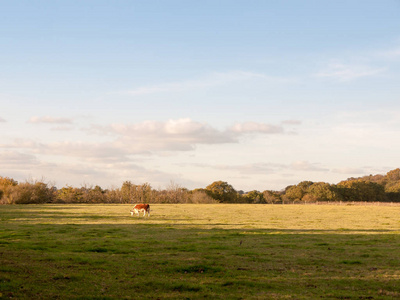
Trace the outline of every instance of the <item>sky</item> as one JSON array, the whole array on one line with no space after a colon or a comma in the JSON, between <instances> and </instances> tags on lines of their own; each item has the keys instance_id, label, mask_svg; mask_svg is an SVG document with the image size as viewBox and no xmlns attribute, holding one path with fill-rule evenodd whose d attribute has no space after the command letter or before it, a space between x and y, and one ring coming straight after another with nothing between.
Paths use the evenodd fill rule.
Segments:
<instances>
[{"instance_id":1,"label":"sky","mask_svg":"<svg viewBox=\"0 0 400 300\"><path fill-rule=\"evenodd\" d=\"M350 177L385 173L400 166L400 0L279 1L275 0L156 1L54 0L0 1L0 176L13 178L18 181L41 180L58 186L100 186L104 188L120 187L127 179L135 184L150 183L153 188L165 189L172 184L190 189L203 188L217 180L228 182L237 190L279 190L305 180L337 183Z\"/></svg>"}]
</instances>

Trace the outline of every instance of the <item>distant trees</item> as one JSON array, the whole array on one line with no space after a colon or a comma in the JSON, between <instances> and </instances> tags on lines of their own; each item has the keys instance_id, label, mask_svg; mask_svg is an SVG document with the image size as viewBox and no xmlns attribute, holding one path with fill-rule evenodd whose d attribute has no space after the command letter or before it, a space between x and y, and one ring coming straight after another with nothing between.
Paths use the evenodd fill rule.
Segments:
<instances>
[{"instance_id":1,"label":"distant trees","mask_svg":"<svg viewBox=\"0 0 400 300\"><path fill-rule=\"evenodd\" d=\"M262 192L255 190L254 190L240 196L242 197L239 198L243 198L247 203L261 204L265 204L266 202L264 198L264 194Z\"/></svg>"},{"instance_id":2,"label":"distant trees","mask_svg":"<svg viewBox=\"0 0 400 300\"><path fill-rule=\"evenodd\" d=\"M18 184L18 182L12 179L4 177L0 177L0 204L23 204L32 203L36 204L45 203L51 203L53 200L56 192L55 188L47 186L48 184L41 182L26 182Z\"/></svg>"},{"instance_id":3,"label":"distant trees","mask_svg":"<svg viewBox=\"0 0 400 300\"><path fill-rule=\"evenodd\" d=\"M145 183L141 185L136 185L129 181L125 181L122 185L121 190L121 197L120 202L123 203L131 203L135 202L146 203L150 202L153 197L152 192L153 194L153 191L150 184L149 183Z\"/></svg>"},{"instance_id":4,"label":"distant trees","mask_svg":"<svg viewBox=\"0 0 400 300\"><path fill-rule=\"evenodd\" d=\"M206 187L206 191L209 196L216 200L217 200L222 203L234 203L238 202L238 194L236 190L231 185L226 182L222 181L216 181Z\"/></svg>"},{"instance_id":5,"label":"distant trees","mask_svg":"<svg viewBox=\"0 0 400 300\"><path fill-rule=\"evenodd\" d=\"M282 197L282 193L280 192L267 190L263 192L263 197L265 202L269 204L275 204L280 203L282 202L281 195Z\"/></svg>"},{"instance_id":6,"label":"distant trees","mask_svg":"<svg viewBox=\"0 0 400 300\"><path fill-rule=\"evenodd\" d=\"M355 179L357 180L341 181L337 186L337 190L340 196L342 201L357 201L376 202L385 201L387 200L384 188L385 187L381 185L370 181L366 181L362 179Z\"/></svg>"},{"instance_id":7,"label":"distant trees","mask_svg":"<svg viewBox=\"0 0 400 300\"><path fill-rule=\"evenodd\" d=\"M165 189L153 189L149 183L135 184L130 181L123 182L120 188L103 189L99 186L84 186L79 188L68 186L58 189L51 184L40 181L28 181L20 183L11 178L5 177L0 177L0 204L52 203L243 203L266 204L302 203L341 201L356 201L379 202L385 201L400 202L400 169L395 169L384 175L371 175L358 178L350 178L335 184L321 182L303 181L295 185L288 186L282 191L274 191L266 190L262 192L255 190L247 192L237 191L228 183L224 181L216 181L204 188L196 189L191 191L173 182Z\"/></svg>"},{"instance_id":8,"label":"distant trees","mask_svg":"<svg viewBox=\"0 0 400 300\"><path fill-rule=\"evenodd\" d=\"M18 182L10 178L6 177L0 177L0 204L10 204L14 203L13 195L14 187L18 185Z\"/></svg>"},{"instance_id":9,"label":"distant trees","mask_svg":"<svg viewBox=\"0 0 400 300\"><path fill-rule=\"evenodd\" d=\"M306 203L310 202L325 201L335 201L340 199L339 195L337 194L335 186L333 186L327 183L321 182L316 182L316 183L309 181L304 181L296 185L288 187L285 192L285 196L290 200L296 202L301 202L301 201Z\"/></svg>"}]
</instances>

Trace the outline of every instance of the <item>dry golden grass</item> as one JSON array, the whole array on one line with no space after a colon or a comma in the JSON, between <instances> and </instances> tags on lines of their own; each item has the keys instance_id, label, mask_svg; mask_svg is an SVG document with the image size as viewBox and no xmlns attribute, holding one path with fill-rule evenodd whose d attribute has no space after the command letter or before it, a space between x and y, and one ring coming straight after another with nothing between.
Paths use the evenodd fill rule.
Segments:
<instances>
[{"instance_id":1,"label":"dry golden grass","mask_svg":"<svg viewBox=\"0 0 400 300\"><path fill-rule=\"evenodd\" d=\"M21 222L28 224L48 223L55 224L138 224L174 226L179 227L209 229L271 229L278 230L311 231L370 232L370 233L386 231L400 233L400 206L380 206L322 205L270 205L236 204L151 204L151 218L132 216L128 213L133 205L92 205L80 204L78 205L40 205L4 206L0 207L0 213L3 209L3 217L5 221L7 211L13 211L12 218L7 219L8 222L16 223Z\"/></svg>"}]
</instances>

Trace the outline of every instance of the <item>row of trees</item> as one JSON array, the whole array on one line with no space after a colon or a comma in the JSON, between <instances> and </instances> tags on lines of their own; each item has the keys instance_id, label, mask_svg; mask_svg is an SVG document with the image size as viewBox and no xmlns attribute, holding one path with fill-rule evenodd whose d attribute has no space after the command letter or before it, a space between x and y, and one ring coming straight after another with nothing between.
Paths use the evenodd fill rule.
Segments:
<instances>
[{"instance_id":1,"label":"row of trees","mask_svg":"<svg viewBox=\"0 0 400 300\"><path fill-rule=\"evenodd\" d=\"M51 184L40 181L34 181L19 183L12 178L0 177L0 204L26 204L30 203L34 204L47 203L144 203L219 203L206 193L201 191L190 191L172 182L167 189L159 190L153 189L149 183L137 185L129 181L125 181L120 188L103 189L99 186L83 186L79 188L70 186L65 187L58 189Z\"/></svg>"},{"instance_id":2,"label":"row of trees","mask_svg":"<svg viewBox=\"0 0 400 300\"><path fill-rule=\"evenodd\" d=\"M371 175L359 178L350 178L337 184L332 184L321 182L303 181L296 185L290 186L280 192L267 190L262 192L254 190L249 192L237 191L229 183L222 181L216 181L202 189L189 190L172 182L165 190L153 189L149 183L138 185L126 180L120 188L103 189L99 186L89 187L85 186L78 188L69 186L58 189L52 185L40 181L19 183L13 179L5 177L0 177L0 204L54 203L191 203L278 203L311 203L319 201L356 201L379 202L400 202L400 169L395 169L384 175Z\"/></svg>"},{"instance_id":3,"label":"row of trees","mask_svg":"<svg viewBox=\"0 0 400 300\"><path fill-rule=\"evenodd\" d=\"M400 168L388 172L386 175L371 175L358 178L350 178L333 185L322 182L315 183L310 181L304 181L298 184L299 185L290 186L285 189L284 196L293 201L313 202L318 201L354 201L377 202L400 202Z\"/></svg>"}]
</instances>

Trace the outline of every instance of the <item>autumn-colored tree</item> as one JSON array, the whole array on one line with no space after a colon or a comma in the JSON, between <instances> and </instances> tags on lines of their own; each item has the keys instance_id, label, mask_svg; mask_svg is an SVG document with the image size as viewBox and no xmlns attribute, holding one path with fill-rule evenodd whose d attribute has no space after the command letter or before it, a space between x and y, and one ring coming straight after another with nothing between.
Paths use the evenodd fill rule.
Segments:
<instances>
[{"instance_id":1,"label":"autumn-colored tree","mask_svg":"<svg viewBox=\"0 0 400 300\"><path fill-rule=\"evenodd\" d=\"M174 182L172 180L167 188L166 193L168 203L189 203L190 201L190 197L189 193L187 189L182 187Z\"/></svg>"},{"instance_id":2,"label":"autumn-colored tree","mask_svg":"<svg viewBox=\"0 0 400 300\"><path fill-rule=\"evenodd\" d=\"M218 203L218 201L209 196L204 189L195 189L197 190L190 192L191 196L189 199L190 203L200 204L201 203L205 204L206 203L210 204L213 203Z\"/></svg>"},{"instance_id":3,"label":"autumn-colored tree","mask_svg":"<svg viewBox=\"0 0 400 300\"><path fill-rule=\"evenodd\" d=\"M400 181L400 168L398 168L393 170L392 170L388 172L386 176L388 180L393 182L394 181L398 181L396 182Z\"/></svg>"},{"instance_id":4,"label":"autumn-colored tree","mask_svg":"<svg viewBox=\"0 0 400 300\"><path fill-rule=\"evenodd\" d=\"M105 198L105 192L100 186L96 185L94 188L85 186L81 188L81 190L83 198L83 202L86 203L103 203L107 202Z\"/></svg>"},{"instance_id":5,"label":"autumn-colored tree","mask_svg":"<svg viewBox=\"0 0 400 300\"><path fill-rule=\"evenodd\" d=\"M18 185L18 182L13 179L6 177L0 177L0 204L10 204L14 203L12 196L13 191L14 187Z\"/></svg>"},{"instance_id":6,"label":"autumn-colored tree","mask_svg":"<svg viewBox=\"0 0 400 300\"><path fill-rule=\"evenodd\" d=\"M281 203L282 201L281 197L281 193L275 191L265 190L263 193L263 197L265 200L265 202L270 204Z\"/></svg>"},{"instance_id":7,"label":"autumn-colored tree","mask_svg":"<svg viewBox=\"0 0 400 300\"><path fill-rule=\"evenodd\" d=\"M54 201L56 197L56 191L54 187L49 187L48 184L41 182L24 182L26 183L21 183L14 187L12 193L12 197L15 204L26 204L31 203L35 204L46 203L50 203Z\"/></svg>"},{"instance_id":8,"label":"autumn-colored tree","mask_svg":"<svg viewBox=\"0 0 400 300\"><path fill-rule=\"evenodd\" d=\"M133 203L134 196L135 190L135 186L132 182L128 181L124 181L120 190L121 192L121 203Z\"/></svg>"},{"instance_id":9,"label":"autumn-colored tree","mask_svg":"<svg viewBox=\"0 0 400 300\"><path fill-rule=\"evenodd\" d=\"M73 186L67 186L58 190L57 193L56 201L60 203L84 203L83 193L80 189L72 187Z\"/></svg>"}]
</instances>

